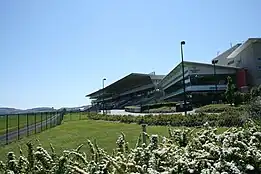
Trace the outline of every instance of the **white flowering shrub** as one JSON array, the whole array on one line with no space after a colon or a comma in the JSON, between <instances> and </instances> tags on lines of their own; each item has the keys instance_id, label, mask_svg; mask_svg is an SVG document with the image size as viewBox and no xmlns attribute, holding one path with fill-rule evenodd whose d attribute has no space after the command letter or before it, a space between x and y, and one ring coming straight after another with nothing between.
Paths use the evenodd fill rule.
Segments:
<instances>
[{"instance_id":1,"label":"white flowering shrub","mask_svg":"<svg viewBox=\"0 0 261 174\"><path fill-rule=\"evenodd\" d=\"M12 152L8 152L6 162L0 162L1 171L7 174L75 174L139 174L170 174L175 173L220 174L261 173L261 135L260 128L251 121L250 121L240 128L231 128L221 134L216 134L217 129L209 127L208 123L204 124L205 128L199 131L189 128L169 130L169 136L165 137L157 135L145 135L150 140L146 145L142 140L142 135L139 136L135 147L131 150L123 132L116 141L116 146L112 154L108 154L94 142L88 141L90 149L89 155L80 151L82 145L75 149L63 151L62 155L57 155L51 145L51 152L48 152L40 146L34 148L31 143L27 143L28 149L28 155L26 158L20 150L20 157L16 157Z\"/></svg>"}]
</instances>

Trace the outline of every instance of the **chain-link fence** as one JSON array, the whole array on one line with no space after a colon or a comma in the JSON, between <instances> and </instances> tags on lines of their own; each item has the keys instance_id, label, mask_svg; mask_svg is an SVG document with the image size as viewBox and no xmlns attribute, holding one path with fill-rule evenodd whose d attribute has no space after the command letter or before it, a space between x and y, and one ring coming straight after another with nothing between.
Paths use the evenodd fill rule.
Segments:
<instances>
[{"instance_id":1,"label":"chain-link fence","mask_svg":"<svg viewBox=\"0 0 261 174\"><path fill-rule=\"evenodd\" d=\"M63 120L64 114L63 112L41 112L39 113L32 113L14 114L0 115L0 145L4 145L20 139L23 137L38 133L56 126L61 124L62 120Z\"/></svg>"}]
</instances>

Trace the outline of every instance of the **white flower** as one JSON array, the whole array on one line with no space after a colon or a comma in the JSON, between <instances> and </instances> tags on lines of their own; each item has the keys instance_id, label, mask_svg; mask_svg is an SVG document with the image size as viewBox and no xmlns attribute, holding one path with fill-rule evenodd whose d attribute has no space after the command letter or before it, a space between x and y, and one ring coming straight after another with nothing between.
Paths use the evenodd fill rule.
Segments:
<instances>
[{"instance_id":1,"label":"white flower","mask_svg":"<svg viewBox=\"0 0 261 174\"><path fill-rule=\"evenodd\" d=\"M246 169L248 170L252 170L250 171L254 170L254 167L252 165L248 164L247 163Z\"/></svg>"}]
</instances>

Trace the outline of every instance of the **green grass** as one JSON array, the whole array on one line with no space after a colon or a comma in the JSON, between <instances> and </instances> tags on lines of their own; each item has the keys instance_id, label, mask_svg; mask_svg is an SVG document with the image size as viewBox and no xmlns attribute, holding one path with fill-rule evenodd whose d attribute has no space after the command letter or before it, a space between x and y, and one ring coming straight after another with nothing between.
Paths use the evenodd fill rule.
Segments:
<instances>
[{"instance_id":1,"label":"green grass","mask_svg":"<svg viewBox=\"0 0 261 174\"><path fill-rule=\"evenodd\" d=\"M18 126L18 115L9 115L8 118L8 129L9 131L16 130ZM0 117L0 135L2 135L6 133L6 116L2 116L4 117ZM26 114L21 114L19 117L19 127L22 128L26 126L27 124L27 119ZM28 125L34 124L35 122L35 118L33 114L29 114L28 117ZM41 121L41 116L40 114L36 114L36 121L37 123ZM42 119L43 121L46 120L46 116L47 115L43 114ZM47 118L51 117L50 116L49 114Z\"/></svg>"},{"instance_id":2,"label":"green grass","mask_svg":"<svg viewBox=\"0 0 261 174\"><path fill-rule=\"evenodd\" d=\"M6 154L10 151L16 152L14 153L19 155L19 145L25 153L26 151L26 142L31 141L35 144L38 144L37 138L45 149L50 150L49 144L50 142L59 154L62 150L71 149L75 148L81 144L84 144L81 151L89 152L89 148L87 144L87 139L93 140L96 139L99 146L103 148L108 152L112 152L113 148L115 148L117 138L120 134L122 132L126 134L126 140L130 143L130 147L134 147L137 139L141 131L141 126L136 124L128 124L113 122L86 120L69 121L67 120L61 125L45 131L41 133L27 137L18 141L2 147L0 149L0 160L6 160ZM148 126L147 129L148 134L158 134L164 136L168 135L168 128L165 126ZM218 132L223 132L227 128L221 128ZM66 120L71 116L67 116Z\"/></svg>"}]
</instances>

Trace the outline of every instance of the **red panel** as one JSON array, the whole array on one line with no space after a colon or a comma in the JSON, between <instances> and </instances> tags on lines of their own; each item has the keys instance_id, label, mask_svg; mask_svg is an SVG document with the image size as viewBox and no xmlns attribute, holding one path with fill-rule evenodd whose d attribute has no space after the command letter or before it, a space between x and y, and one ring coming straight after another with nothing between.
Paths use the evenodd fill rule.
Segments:
<instances>
[{"instance_id":1,"label":"red panel","mask_svg":"<svg viewBox=\"0 0 261 174\"><path fill-rule=\"evenodd\" d=\"M246 80L246 70L245 69L241 69L237 71L237 88L240 88L247 85Z\"/></svg>"}]
</instances>

